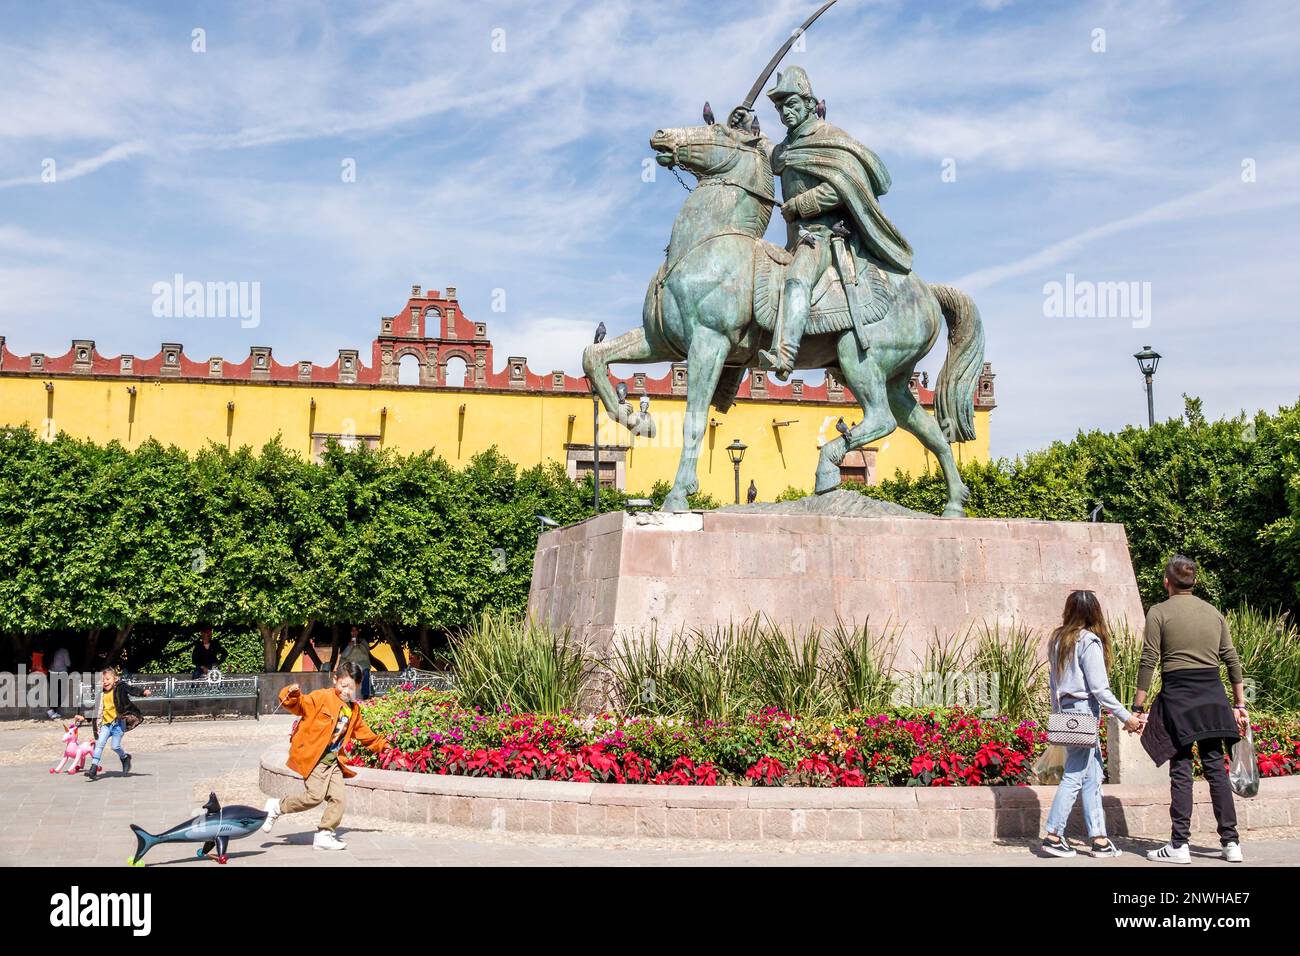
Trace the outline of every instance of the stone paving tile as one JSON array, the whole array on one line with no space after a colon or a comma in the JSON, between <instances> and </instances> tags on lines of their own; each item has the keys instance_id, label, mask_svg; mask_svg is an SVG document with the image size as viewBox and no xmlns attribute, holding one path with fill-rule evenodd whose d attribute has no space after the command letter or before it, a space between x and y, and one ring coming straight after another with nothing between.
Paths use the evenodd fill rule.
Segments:
<instances>
[{"instance_id":1,"label":"stone paving tile","mask_svg":"<svg viewBox=\"0 0 1300 956\"><path fill-rule=\"evenodd\" d=\"M288 720L281 717L255 722L217 722L172 725L147 723L127 738L136 757L133 775L120 775L115 754L104 759L110 773L96 781L47 773L62 750L49 724L0 724L0 866L123 866L135 847L130 822L158 832L181 822L206 796L205 786L220 786L222 802L261 805L265 798L257 788L257 761L263 749L287 732ZM646 838L600 838L468 831L446 826L403 824L348 815L341 829L350 849L327 853L310 847L318 810L295 817L284 817L270 836L259 833L231 844L231 866L320 867L383 866L734 866L865 865L870 866L947 865L976 866L1150 866L1140 854L1157 842L1116 839L1126 855L1114 860L1040 860L1031 853L1032 841L947 845L882 843L846 845L826 842L795 845L769 842L757 845ZM1300 865L1300 831L1270 831L1267 840L1245 835L1246 864ZM217 864L196 858L194 844L157 845L146 858L148 865L184 868ZM1197 866L1231 866L1206 855L1215 841L1207 833L1193 840Z\"/></svg>"}]
</instances>

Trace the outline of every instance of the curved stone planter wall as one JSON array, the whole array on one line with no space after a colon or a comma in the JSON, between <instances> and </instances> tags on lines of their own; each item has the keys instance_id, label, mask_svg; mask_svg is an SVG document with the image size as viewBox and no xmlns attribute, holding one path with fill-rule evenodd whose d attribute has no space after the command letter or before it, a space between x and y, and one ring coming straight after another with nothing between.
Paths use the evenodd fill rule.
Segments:
<instances>
[{"instance_id":1,"label":"curved stone planter wall","mask_svg":"<svg viewBox=\"0 0 1300 956\"><path fill-rule=\"evenodd\" d=\"M362 769L347 784L348 811L397 821L435 823L500 831L599 836L631 836L738 840L982 840L1038 836L1055 792L1055 787L929 788L686 787L503 780ZM1102 790L1110 835L1169 838L1168 786L1111 785ZM1239 824L1251 830L1300 825L1300 777L1266 779L1257 798L1237 801ZM270 796L283 797L302 790L301 777L286 767L287 747L276 747L262 754L260 788ZM1204 832L1215 828L1206 784L1195 784L1193 831ZM1080 828L1080 808L1076 806L1070 833Z\"/></svg>"}]
</instances>

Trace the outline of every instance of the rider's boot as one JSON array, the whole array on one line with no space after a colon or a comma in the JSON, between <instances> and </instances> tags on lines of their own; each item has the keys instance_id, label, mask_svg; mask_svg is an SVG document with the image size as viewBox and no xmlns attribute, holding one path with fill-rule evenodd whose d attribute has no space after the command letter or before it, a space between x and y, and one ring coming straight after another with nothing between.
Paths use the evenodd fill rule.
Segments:
<instances>
[{"instance_id":1,"label":"rider's boot","mask_svg":"<svg viewBox=\"0 0 1300 956\"><path fill-rule=\"evenodd\" d=\"M759 350L759 356L765 366L772 369L780 381L786 381L794 368L800 342L810 311L810 290L807 283L799 279L787 279L780 306L781 314L777 323L778 335L770 350Z\"/></svg>"}]
</instances>

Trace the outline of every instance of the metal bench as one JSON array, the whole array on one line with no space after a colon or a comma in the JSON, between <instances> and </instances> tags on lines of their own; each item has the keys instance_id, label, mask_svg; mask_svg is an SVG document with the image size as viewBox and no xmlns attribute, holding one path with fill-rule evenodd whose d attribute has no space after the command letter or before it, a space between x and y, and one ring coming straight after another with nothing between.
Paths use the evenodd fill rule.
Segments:
<instances>
[{"instance_id":1,"label":"metal bench","mask_svg":"<svg viewBox=\"0 0 1300 956\"><path fill-rule=\"evenodd\" d=\"M174 702L179 701L254 699L254 719L260 719L260 678L255 675L238 676L234 677L223 675L219 670L213 669L204 677L196 679L172 677L156 678L132 676L125 679L132 689L147 689L152 692L148 698L132 696L137 701L166 701L169 724L174 718Z\"/></svg>"},{"instance_id":2,"label":"metal bench","mask_svg":"<svg viewBox=\"0 0 1300 956\"><path fill-rule=\"evenodd\" d=\"M438 690L452 690L455 685L454 680L449 673L408 668L398 673L371 674L371 689L374 696L380 696L389 691L410 684L414 688L428 687Z\"/></svg>"}]
</instances>

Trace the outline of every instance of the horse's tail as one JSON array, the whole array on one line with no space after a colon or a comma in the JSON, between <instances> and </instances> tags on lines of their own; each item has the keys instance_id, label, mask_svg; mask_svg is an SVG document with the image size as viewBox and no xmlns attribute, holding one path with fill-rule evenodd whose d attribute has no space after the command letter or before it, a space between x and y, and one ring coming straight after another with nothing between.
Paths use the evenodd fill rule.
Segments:
<instances>
[{"instance_id":1,"label":"horse's tail","mask_svg":"<svg viewBox=\"0 0 1300 956\"><path fill-rule=\"evenodd\" d=\"M974 394L984 357L985 336L981 318L975 303L966 293L949 286L935 285L930 287L941 307L948 329L948 351L937 381L935 396L936 418L949 443L975 440L974 409Z\"/></svg>"}]
</instances>

